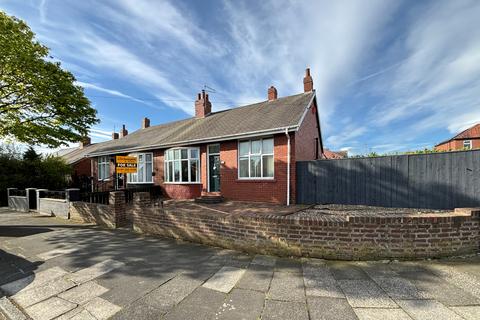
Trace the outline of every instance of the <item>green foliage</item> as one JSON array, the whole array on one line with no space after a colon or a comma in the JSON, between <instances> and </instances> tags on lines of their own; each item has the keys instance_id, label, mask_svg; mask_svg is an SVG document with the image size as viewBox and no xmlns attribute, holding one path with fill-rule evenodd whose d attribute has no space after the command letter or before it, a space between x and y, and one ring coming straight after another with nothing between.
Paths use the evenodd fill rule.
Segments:
<instances>
[{"instance_id":1,"label":"green foliage","mask_svg":"<svg viewBox=\"0 0 480 320\"><path fill-rule=\"evenodd\" d=\"M75 85L75 78L70 72L63 70L58 62L48 61L49 50L34 39L34 34L24 21L11 17L0 11L0 138L14 139L29 144L44 144L51 147L57 147L68 142L76 142L88 134L88 129L94 124L98 122L96 118L96 110L92 108L81 87Z\"/></svg>"},{"instance_id":2,"label":"green foliage","mask_svg":"<svg viewBox=\"0 0 480 320\"><path fill-rule=\"evenodd\" d=\"M0 205L6 205L6 188L13 187L20 189L30 188L43 188L53 190L60 190L65 189L68 185L67 176L71 174L71 167L58 157L49 156L43 157L35 152L31 147L22 155L15 146L7 145L0 145Z\"/></svg>"}]
</instances>

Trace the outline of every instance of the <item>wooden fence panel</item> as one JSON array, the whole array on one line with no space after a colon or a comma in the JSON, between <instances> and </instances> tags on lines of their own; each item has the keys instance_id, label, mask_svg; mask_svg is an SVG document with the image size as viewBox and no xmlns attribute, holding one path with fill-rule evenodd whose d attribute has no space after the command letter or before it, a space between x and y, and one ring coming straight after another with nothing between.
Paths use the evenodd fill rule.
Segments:
<instances>
[{"instance_id":1,"label":"wooden fence panel","mask_svg":"<svg viewBox=\"0 0 480 320\"><path fill-rule=\"evenodd\" d=\"M466 151L425 154L392 156L369 158L355 158L331 160L302 161L297 163L297 198L299 203L309 204L318 203L322 204L327 203L366 205L394 207L405 207L443 209L449 209L457 207L480 207L480 150Z\"/></svg>"}]
</instances>

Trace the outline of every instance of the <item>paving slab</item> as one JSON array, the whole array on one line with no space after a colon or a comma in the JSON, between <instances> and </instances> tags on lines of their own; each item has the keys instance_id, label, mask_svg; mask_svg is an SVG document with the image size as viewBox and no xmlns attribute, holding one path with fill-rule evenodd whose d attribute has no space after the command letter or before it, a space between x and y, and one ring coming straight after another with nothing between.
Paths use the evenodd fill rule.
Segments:
<instances>
[{"instance_id":1,"label":"paving slab","mask_svg":"<svg viewBox=\"0 0 480 320\"><path fill-rule=\"evenodd\" d=\"M108 319L118 312L122 308L108 301L99 297L96 297L84 305L84 309L90 313L95 319L100 320L104 320Z\"/></svg>"},{"instance_id":2,"label":"paving slab","mask_svg":"<svg viewBox=\"0 0 480 320\"><path fill-rule=\"evenodd\" d=\"M18 305L24 308L28 307L42 301L50 298L75 286L75 283L67 279L61 278L57 278L47 283L40 285L29 290L23 291L13 296L12 297Z\"/></svg>"},{"instance_id":3,"label":"paving slab","mask_svg":"<svg viewBox=\"0 0 480 320\"><path fill-rule=\"evenodd\" d=\"M24 314L8 299L6 297L2 297L1 299L0 297L0 319L11 320L25 320L26 318Z\"/></svg>"},{"instance_id":4,"label":"paving slab","mask_svg":"<svg viewBox=\"0 0 480 320\"><path fill-rule=\"evenodd\" d=\"M251 264L242 277L237 283L236 286L238 288L263 292L267 292L269 288L273 274L273 266L267 266L259 264Z\"/></svg>"},{"instance_id":5,"label":"paving slab","mask_svg":"<svg viewBox=\"0 0 480 320\"><path fill-rule=\"evenodd\" d=\"M0 289L9 295L13 295L20 292L28 290L58 278L68 273L60 267L54 267L43 271L29 275L25 277L9 283L0 286Z\"/></svg>"},{"instance_id":6,"label":"paving slab","mask_svg":"<svg viewBox=\"0 0 480 320\"><path fill-rule=\"evenodd\" d=\"M480 300L478 298L454 285L438 277L432 273L424 270L425 271L407 272L400 272L401 278L405 278L412 282L418 289L424 292L429 296L442 303L447 306L459 306L480 304Z\"/></svg>"},{"instance_id":7,"label":"paving slab","mask_svg":"<svg viewBox=\"0 0 480 320\"><path fill-rule=\"evenodd\" d=\"M253 259L251 263L253 265L269 266L271 267L275 266L276 261L276 257L264 255L256 255Z\"/></svg>"},{"instance_id":8,"label":"paving slab","mask_svg":"<svg viewBox=\"0 0 480 320\"><path fill-rule=\"evenodd\" d=\"M275 272L271 283L270 288L267 294L268 299L287 301L305 302L305 294L303 278L301 274L294 273L280 272Z\"/></svg>"},{"instance_id":9,"label":"paving slab","mask_svg":"<svg viewBox=\"0 0 480 320\"><path fill-rule=\"evenodd\" d=\"M75 308L77 305L57 297L53 297L38 303L27 308L25 310L32 319L37 320L49 320L59 316Z\"/></svg>"},{"instance_id":10,"label":"paving slab","mask_svg":"<svg viewBox=\"0 0 480 320\"><path fill-rule=\"evenodd\" d=\"M215 319L222 320L255 320L259 319L263 309L265 297L265 293L240 289L233 289L231 293L227 295L226 299L222 305L217 311L215 315Z\"/></svg>"},{"instance_id":11,"label":"paving slab","mask_svg":"<svg viewBox=\"0 0 480 320\"><path fill-rule=\"evenodd\" d=\"M281 320L285 319L294 320L309 320L307 308L305 303L298 302L286 301L266 300L265 307L262 313L261 320Z\"/></svg>"},{"instance_id":12,"label":"paving slab","mask_svg":"<svg viewBox=\"0 0 480 320\"><path fill-rule=\"evenodd\" d=\"M480 319L480 306L465 306L461 307L451 307L449 308L462 317L468 320L476 320Z\"/></svg>"},{"instance_id":13,"label":"paving slab","mask_svg":"<svg viewBox=\"0 0 480 320\"><path fill-rule=\"evenodd\" d=\"M359 320L413 320L410 316L401 309L390 309L368 308L355 308L354 310Z\"/></svg>"},{"instance_id":14,"label":"paving slab","mask_svg":"<svg viewBox=\"0 0 480 320\"><path fill-rule=\"evenodd\" d=\"M336 298L345 298L345 296L338 285L336 280L333 277L328 268L325 264L320 264L304 263L303 268L304 283L306 290L306 295L309 296L327 297Z\"/></svg>"},{"instance_id":15,"label":"paving slab","mask_svg":"<svg viewBox=\"0 0 480 320\"><path fill-rule=\"evenodd\" d=\"M82 310L82 311L74 315L73 317L67 319L72 320L99 320L93 316L90 312L86 310ZM56 318L55 320L61 320L57 318Z\"/></svg>"},{"instance_id":16,"label":"paving slab","mask_svg":"<svg viewBox=\"0 0 480 320\"><path fill-rule=\"evenodd\" d=\"M358 262L357 261L356 266L360 267L368 276L372 278L381 277L383 278L388 277L399 277L398 273L391 268L391 263L381 262Z\"/></svg>"},{"instance_id":17,"label":"paving slab","mask_svg":"<svg viewBox=\"0 0 480 320\"><path fill-rule=\"evenodd\" d=\"M395 299L406 299L404 300L413 299L431 299L431 297L428 293L418 289L413 283L406 279L405 279L398 276L394 277L376 277L372 279L392 298Z\"/></svg>"},{"instance_id":18,"label":"paving slab","mask_svg":"<svg viewBox=\"0 0 480 320\"><path fill-rule=\"evenodd\" d=\"M90 267L82 269L68 276L68 278L78 284L80 284L94 279L117 268L119 268L126 265L122 262L111 259L106 260L98 263Z\"/></svg>"},{"instance_id":19,"label":"paving slab","mask_svg":"<svg viewBox=\"0 0 480 320\"><path fill-rule=\"evenodd\" d=\"M453 311L449 309L439 302L434 300L397 300L397 302L402 309L411 317L416 320L458 320L463 319Z\"/></svg>"},{"instance_id":20,"label":"paving slab","mask_svg":"<svg viewBox=\"0 0 480 320\"><path fill-rule=\"evenodd\" d=\"M466 272L461 272L458 267L445 265L438 263L436 264L432 264L428 266L429 269L434 271L438 277L458 287L464 291L469 293L477 298L480 298L480 278Z\"/></svg>"},{"instance_id":21,"label":"paving slab","mask_svg":"<svg viewBox=\"0 0 480 320\"><path fill-rule=\"evenodd\" d=\"M170 312L165 317L165 319L177 320L182 319L210 320L215 319L215 314L224 301L227 294L221 292L203 287L199 287L191 294L182 301Z\"/></svg>"},{"instance_id":22,"label":"paving slab","mask_svg":"<svg viewBox=\"0 0 480 320\"><path fill-rule=\"evenodd\" d=\"M58 297L73 303L81 305L86 303L94 298L99 296L108 291L108 289L98 284L93 281L89 281L79 286L73 288L58 295Z\"/></svg>"},{"instance_id":23,"label":"paving slab","mask_svg":"<svg viewBox=\"0 0 480 320\"><path fill-rule=\"evenodd\" d=\"M60 256L68 254L70 254L79 250L79 248L73 247L64 247L66 248L61 248L55 249L45 252L38 254L37 253L37 257L43 260L47 260Z\"/></svg>"},{"instance_id":24,"label":"paving slab","mask_svg":"<svg viewBox=\"0 0 480 320\"><path fill-rule=\"evenodd\" d=\"M203 284L203 287L219 291L225 293L230 292L246 271L245 269L236 268L236 267L225 266L221 268L218 272L213 275L208 281Z\"/></svg>"},{"instance_id":25,"label":"paving slab","mask_svg":"<svg viewBox=\"0 0 480 320\"><path fill-rule=\"evenodd\" d=\"M368 275L359 266L352 262L335 261L333 262L329 261L327 264L331 273L336 280L365 280L369 279Z\"/></svg>"},{"instance_id":26,"label":"paving slab","mask_svg":"<svg viewBox=\"0 0 480 320\"><path fill-rule=\"evenodd\" d=\"M325 297L307 297L308 308L310 313L310 320L356 320L357 318L352 308L349 304L346 299L335 298Z\"/></svg>"},{"instance_id":27,"label":"paving slab","mask_svg":"<svg viewBox=\"0 0 480 320\"><path fill-rule=\"evenodd\" d=\"M381 308L394 308L398 307L393 300L389 298L387 294L374 282L371 280L339 280L338 282L346 297L349 303L352 307Z\"/></svg>"},{"instance_id":28,"label":"paving slab","mask_svg":"<svg viewBox=\"0 0 480 320\"><path fill-rule=\"evenodd\" d=\"M280 272L297 273L301 274L302 272L302 263L300 259L299 259L278 258L276 261L275 268L275 272Z\"/></svg>"}]
</instances>

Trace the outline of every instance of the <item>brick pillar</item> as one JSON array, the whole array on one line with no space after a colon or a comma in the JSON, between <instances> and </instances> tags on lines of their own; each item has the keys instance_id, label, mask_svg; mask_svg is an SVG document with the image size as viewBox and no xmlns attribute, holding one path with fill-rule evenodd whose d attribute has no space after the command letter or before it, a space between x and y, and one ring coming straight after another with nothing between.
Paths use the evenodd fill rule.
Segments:
<instances>
[{"instance_id":1,"label":"brick pillar","mask_svg":"<svg viewBox=\"0 0 480 320\"><path fill-rule=\"evenodd\" d=\"M109 193L109 204L112 208L113 214L113 224L115 228L121 227L121 226L125 225L126 221L126 204L125 195L123 191L115 191Z\"/></svg>"}]
</instances>

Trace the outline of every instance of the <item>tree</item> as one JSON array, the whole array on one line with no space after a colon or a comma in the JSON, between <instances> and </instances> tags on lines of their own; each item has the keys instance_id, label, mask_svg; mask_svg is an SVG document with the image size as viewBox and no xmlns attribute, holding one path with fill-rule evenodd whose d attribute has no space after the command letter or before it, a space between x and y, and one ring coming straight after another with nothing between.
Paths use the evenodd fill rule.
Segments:
<instances>
[{"instance_id":1,"label":"tree","mask_svg":"<svg viewBox=\"0 0 480 320\"><path fill-rule=\"evenodd\" d=\"M91 107L89 101L85 96L82 87L75 85L75 77L69 72L61 68L60 63L51 61L48 48L44 46L34 39L34 34L24 21L11 17L0 11L0 138L13 138L21 142L32 144L44 144L51 147L57 147L68 142L75 142L87 135L90 127L98 121L96 117L96 110Z\"/></svg>"},{"instance_id":2,"label":"tree","mask_svg":"<svg viewBox=\"0 0 480 320\"><path fill-rule=\"evenodd\" d=\"M33 162L34 161L40 160L41 156L42 155L38 154L32 146L29 146L27 150L24 152L23 156L23 160L29 161Z\"/></svg>"}]
</instances>

